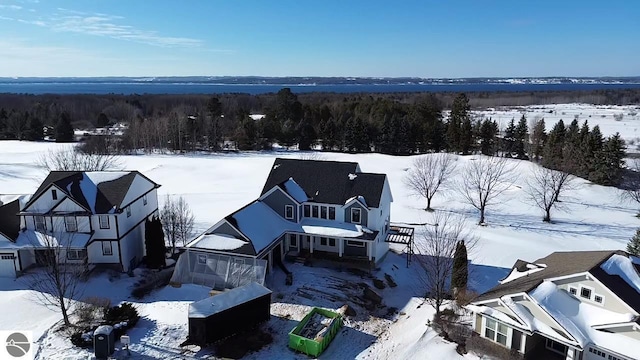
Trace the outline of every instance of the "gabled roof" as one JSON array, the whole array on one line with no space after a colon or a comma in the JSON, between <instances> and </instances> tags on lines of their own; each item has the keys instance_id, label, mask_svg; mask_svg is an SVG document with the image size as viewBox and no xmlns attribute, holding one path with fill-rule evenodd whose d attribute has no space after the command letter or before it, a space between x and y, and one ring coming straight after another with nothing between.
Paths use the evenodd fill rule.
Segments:
<instances>
[{"instance_id":1,"label":"gabled roof","mask_svg":"<svg viewBox=\"0 0 640 360\"><path fill-rule=\"evenodd\" d=\"M52 171L36 191L34 195L23 209L27 208L34 202L52 185L54 185L83 207L95 214L111 213L127 204L122 203L137 175L139 175L150 182L155 188L160 186L137 171L94 171L90 172L68 171Z\"/></svg>"},{"instance_id":2,"label":"gabled roof","mask_svg":"<svg viewBox=\"0 0 640 360\"><path fill-rule=\"evenodd\" d=\"M537 287L545 279L587 272L600 267L598 266L616 252L612 251L579 251L577 252L555 252L543 258L534 261L533 264L543 264L547 266L544 270L533 272L527 275L499 285L480 295L474 302L499 298L505 295L530 291ZM527 262L522 260L517 260L512 269L522 272L526 269Z\"/></svg>"},{"instance_id":3,"label":"gabled roof","mask_svg":"<svg viewBox=\"0 0 640 360\"><path fill-rule=\"evenodd\" d=\"M342 205L349 199L355 196L363 196L370 207L378 208L384 188L386 176L385 174L366 173L360 172L358 164L353 162L324 161L276 158L262 191L261 195L270 190L275 186L285 183L289 178L293 178L296 182L314 202Z\"/></svg>"},{"instance_id":4,"label":"gabled roof","mask_svg":"<svg viewBox=\"0 0 640 360\"><path fill-rule=\"evenodd\" d=\"M28 199L28 195L0 195L0 233L12 241L15 241L19 234L20 226L20 218L16 215L20 212L21 205L24 205L26 199Z\"/></svg>"}]
</instances>

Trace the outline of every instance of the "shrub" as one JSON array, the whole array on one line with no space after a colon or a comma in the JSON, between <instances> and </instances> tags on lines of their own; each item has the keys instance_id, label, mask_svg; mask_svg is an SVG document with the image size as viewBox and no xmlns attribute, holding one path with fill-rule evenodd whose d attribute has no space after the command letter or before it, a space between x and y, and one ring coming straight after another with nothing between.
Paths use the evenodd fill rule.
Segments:
<instances>
[{"instance_id":1,"label":"shrub","mask_svg":"<svg viewBox=\"0 0 640 360\"><path fill-rule=\"evenodd\" d=\"M139 315L137 310L133 304L125 302L118 306L111 307L105 310L103 320L104 318L104 322L115 327L118 325L121 327L123 326L118 324L126 323L126 327L127 329L135 326L139 319Z\"/></svg>"},{"instance_id":2,"label":"shrub","mask_svg":"<svg viewBox=\"0 0 640 360\"><path fill-rule=\"evenodd\" d=\"M136 284L135 284L131 294L135 299L140 299L147 295L152 291L157 288L168 285L174 270L173 268L169 268L156 272L149 272L146 277Z\"/></svg>"},{"instance_id":3,"label":"shrub","mask_svg":"<svg viewBox=\"0 0 640 360\"><path fill-rule=\"evenodd\" d=\"M471 351L479 355L492 357L503 360L523 360L523 355L513 349L509 349L482 337L476 335L468 338L466 342L466 350Z\"/></svg>"},{"instance_id":4,"label":"shrub","mask_svg":"<svg viewBox=\"0 0 640 360\"><path fill-rule=\"evenodd\" d=\"M78 317L78 322L82 324L91 324L95 322L100 320L100 318L104 313L111 305L110 299L106 298L96 297L88 297L78 304L76 308L76 314Z\"/></svg>"},{"instance_id":5,"label":"shrub","mask_svg":"<svg viewBox=\"0 0 640 360\"><path fill-rule=\"evenodd\" d=\"M478 293L474 291L470 290L464 290L466 291L462 291L457 294L456 302L458 306L462 307L467 305L471 303L471 301L477 297Z\"/></svg>"},{"instance_id":6,"label":"shrub","mask_svg":"<svg viewBox=\"0 0 640 360\"><path fill-rule=\"evenodd\" d=\"M70 339L71 343L75 346L82 348L91 348L93 345L93 337L92 335L94 330L90 328L85 328L81 330L78 330L71 334Z\"/></svg>"}]
</instances>

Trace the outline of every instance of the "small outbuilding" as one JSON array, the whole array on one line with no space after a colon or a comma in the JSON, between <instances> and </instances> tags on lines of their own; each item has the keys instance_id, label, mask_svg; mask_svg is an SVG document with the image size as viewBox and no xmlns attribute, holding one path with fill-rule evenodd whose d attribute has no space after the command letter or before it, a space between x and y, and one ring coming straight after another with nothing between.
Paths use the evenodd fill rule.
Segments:
<instances>
[{"instance_id":1,"label":"small outbuilding","mask_svg":"<svg viewBox=\"0 0 640 360\"><path fill-rule=\"evenodd\" d=\"M270 319L271 290L257 283L253 282L246 285L232 289L189 305L189 342L194 344L203 345L210 344L237 333L251 328Z\"/></svg>"}]
</instances>

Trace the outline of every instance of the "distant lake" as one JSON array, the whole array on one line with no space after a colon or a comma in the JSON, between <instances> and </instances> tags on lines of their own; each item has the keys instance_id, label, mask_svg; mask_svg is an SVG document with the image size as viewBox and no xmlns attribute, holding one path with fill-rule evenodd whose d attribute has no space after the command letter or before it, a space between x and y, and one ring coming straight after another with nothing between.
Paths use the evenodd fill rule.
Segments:
<instances>
[{"instance_id":1,"label":"distant lake","mask_svg":"<svg viewBox=\"0 0 640 360\"><path fill-rule=\"evenodd\" d=\"M461 84L421 84L339 85L243 85L233 84L227 85L199 83L107 83L87 82L83 83L65 82L49 82L33 83L21 82L11 83L5 82L0 84L0 93L55 94L133 94L206 94L237 93L260 94L276 92L285 87L289 87L294 93L324 92L347 93L423 92L521 92L544 91L578 91L624 89L640 89L640 84L580 83L542 84L475 84L471 83Z\"/></svg>"}]
</instances>

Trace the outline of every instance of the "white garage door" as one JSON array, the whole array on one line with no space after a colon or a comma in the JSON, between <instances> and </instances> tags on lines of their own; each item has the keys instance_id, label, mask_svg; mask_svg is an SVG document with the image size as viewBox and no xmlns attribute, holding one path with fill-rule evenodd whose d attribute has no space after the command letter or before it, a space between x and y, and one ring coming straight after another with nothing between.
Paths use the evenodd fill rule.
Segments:
<instances>
[{"instance_id":1,"label":"white garage door","mask_svg":"<svg viewBox=\"0 0 640 360\"><path fill-rule=\"evenodd\" d=\"M15 275L14 260L14 255L12 254L0 254L0 277L10 277L14 278L16 274Z\"/></svg>"}]
</instances>

